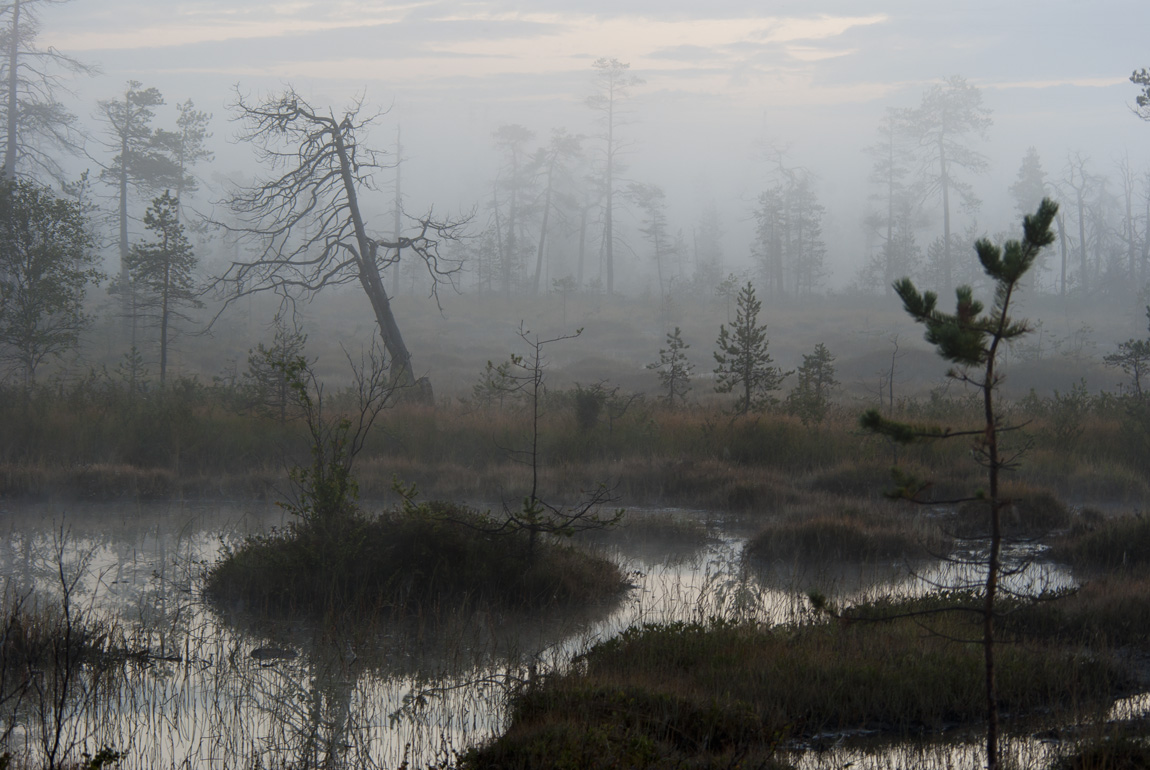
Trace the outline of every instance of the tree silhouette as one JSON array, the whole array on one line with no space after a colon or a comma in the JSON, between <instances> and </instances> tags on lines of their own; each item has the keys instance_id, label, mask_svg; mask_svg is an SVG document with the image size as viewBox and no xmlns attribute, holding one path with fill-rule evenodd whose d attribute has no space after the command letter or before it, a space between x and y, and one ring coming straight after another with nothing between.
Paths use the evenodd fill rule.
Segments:
<instances>
[{"instance_id":1,"label":"tree silhouette","mask_svg":"<svg viewBox=\"0 0 1150 770\"><path fill-rule=\"evenodd\" d=\"M46 359L59 356L75 346L80 333L88 326L89 320L82 307L87 286L101 278L88 225L79 204L54 196L50 190L31 180L1 181L0 196L8 204L0 207L0 357L16 364L23 373L25 385L33 385L38 367Z\"/></svg>"},{"instance_id":2,"label":"tree silhouette","mask_svg":"<svg viewBox=\"0 0 1150 770\"><path fill-rule=\"evenodd\" d=\"M165 384L169 349L170 334L173 318L182 317L179 307L200 307L193 272L198 262L179 219L178 200L167 191L155 200L144 216L144 224L153 236L152 242L137 244L130 253L127 264L130 278L139 295L142 306L155 316L160 331L160 385Z\"/></svg>"},{"instance_id":3,"label":"tree silhouette","mask_svg":"<svg viewBox=\"0 0 1150 770\"><path fill-rule=\"evenodd\" d=\"M957 195L963 207L974 211L980 205L969 184L955 173L960 169L973 174L984 173L989 166L986 157L969 146L968 139L973 136L983 137L992 122L989 109L982 105L981 91L959 76L953 76L930 87L924 94L920 106L904 113L904 129L919 147L920 172L919 177L926 195L938 196L943 218L942 253L943 279L947 291L953 286L952 263L952 195Z\"/></svg>"},{"instance_id":4,"label":"tree silhouette","mask_svg":"<svg viewBox=\"0 0 1150 770\"><path fill-rule=\"evenodd\" d=\"M630 89L645 82L628 71L631 65L614 58L599 58L591 65L596 69L595 80L596 92L587 99L587 106L600 113L603 139L602 160L603 164L601 180L603 200L603 253L606 272L606 290L608 294L613 293L615 264L614 255L614 198L617 175L622 170L620 159L626 148L619 135L619 128L626 123L624 105L630 94Z\"/></svg>"},{"instance_id":5,"label":"tree silhouette","mask_svg":"<svg viewBox=\"0 0 1150 770\"><path fill-rule=\"evenodd\" d=\"M424 261L435 296L439 282L451 281L460 264L442 258L438 250L443 242L457 240L464 221L436 220L430 212L417 220L415 235L385 239L370 233L359 203L360 193L374 189L373 172L382 166L379 154L358 142L358 136L377 116L361 117L361 104L355 102L341 115L313 107L290 87L255 104L240 94L236 103L238 118L247 128L240 138L252 144L269 170L269 179L235 191L228 202L240 224L216 224L258 245L253 258L234 262L214 283L226 291L225 305L256 292L272 291L289 296L311 296L329 286L358 282L372 305L395 382L407 385L416 383L410 353L406 347L381 277L382 268L395 262L401 250Z\"/></svg>"}]
</instances>

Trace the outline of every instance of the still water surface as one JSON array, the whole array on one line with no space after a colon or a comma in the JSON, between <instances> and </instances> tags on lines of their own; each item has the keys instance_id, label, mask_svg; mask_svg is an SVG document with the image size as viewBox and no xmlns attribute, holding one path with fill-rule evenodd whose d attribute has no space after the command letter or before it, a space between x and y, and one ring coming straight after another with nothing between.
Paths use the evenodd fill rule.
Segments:
<instances>
[{"instance_id":1,"label":"still water surface","mask_svg":"<svg viewBox=\"0 0 1150 770\"><path fill-rule=\"evenodd\" d=\"M806 591L814 587L842 601L896 592L918 592L979 579L978 569L947 565L871 567L777 563L753 575L740 561L743 539L735 530L700 512L645 512L644 517L704 520L707 537L688 527L625 531L599 544L628 571L635 588L619 603L578 615L514 617L463 611L445 620L410 619L324 627L289 622L262 624L239 615L225 618L205 606L199 593L203 571L225 545L287 523L281 509L270 505L127 504L66 507L41 505L0 508L0 576L9 592L36 589L43 602L59 587L61 559L67 576L79 576L77 602L124 628L136 647L151 650L153 659L98 687L68 711L68 738L82 751L109 745L127 754L121 767L246 767L290 764L395 768L405 761L416 767L450 762L457 752L497 734L504 725L504 693L539 672L564 668L575 654L633 624L739 616L773 622L799 622L807 617ZM948 767L977 765L977 736L946 747L904 745L872 750L844 748L836 735L794 758L803 767ZM1069 585L1070 576L1040 563L1011 579L1019 591ZM34 719L14 734L11 747L32 749L41 738ZM1033 757L1043 747L1030 743L1017 749Z\"/></svg>"}]
</instances>

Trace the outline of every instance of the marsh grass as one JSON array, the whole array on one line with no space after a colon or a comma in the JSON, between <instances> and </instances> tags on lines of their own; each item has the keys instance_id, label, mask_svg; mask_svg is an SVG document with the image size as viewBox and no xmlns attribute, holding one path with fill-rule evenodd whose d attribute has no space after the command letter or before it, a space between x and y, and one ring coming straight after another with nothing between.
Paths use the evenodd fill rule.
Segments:
<instances>
[{"instance_id":1,"label":"marsh grass","mask_svg":"<svg viewBox=\"0 0 1150 770\"><path fill-rule=\"evenodd\" d=\"M44 387L27 394L8 387L0 393L0 494L10 498L147 499L176 498L227 499L262 497L287 467L307 460L308 444L303 424L289 419L285 424L244 407L240 395L219 382L209 385L187 378L165 391L128 395L109 380L85 379L64 387ZM816 430L790 416L772 412L734 420L717 401L670 411L638 398L618 416L605 412L589 427L578 424L570 390L557 390L546 395L540 419L540 455L547 470L540 482L549 494L610 479L630 505L677 505L739 511L768 511L793 501L794 494L810 491L877 499L887 487L895 454L889 444L858 432L851 409L837 410ZM516 499L529 484L528 474L499 448L519 445L531 426L517 404L486 408L456 401L430 406L404 402L389 410L359 455L357 472L365 498L388 502L393 475L415 482L428 495L444 499L485 500ZM1128 423L1102 411L1087 415L1080 438L1071 444L1044 444L1029 451L1016 480L1072 500L1140 501L1150 497L1150 482L1144 474L1150 441L1132 439ZM970 491L977 468L964 461L969 444L900 448L897 462L934 481L930 493L936 499L951 499ZM938 413L957 422L972 416L966 399L905 400L896 412L913 419ZM1039 438L1050 430L1049 417L1039 413L1026 431ZM330 407L338 417L342 395L333 392Z\"/></svg>"},{"instance_id":2,"label":"marsh grass","mask_svg":"<svg viewBox=\"0 0 1150 770\"><path fill-rule=\"evenodd\" d=\"M1085 645L1095 649L1131 649L1142 653L1150 651L1150 576L1126 573L1099 577L1090 580L1076 590L1060 596L1055 600L1021 605L1003 614L1002 627L1005 633L1017 639ZM1147 680L1144 684L1150 684L1150 673L1137 672Z\"/></svg>"},{"instance_id":3,"label":"marsh grass","mask_svg":"<svg viewBox=\"0 0 1150 770\"><path fill-rule=\"evenodd\" d=\"M503 736L465 756L464 767L526 767L546 756L564 757L570 767L596 756L590 746L609 746L627 752L628 767L662 767L688 760L704 767L751 758L765 763L782 746L822 733L878 730L891 737L933 734L955 727L977 725L983 717L982 658L979 646L954 640L977 639L978 619L972 614L951 612L932 617L928 631L918 617L904 617L904 610L922 608L927 599L916 599L908 605L892 602L860 612L851 620L769 627L753 623L676 623L634 627L586 652L571 672L551 676L512 698L510 727ZM1129 684L1120 667L1104 655L1082 655L1079 648L1044 645L1009 645L1000 652L1000 692L1003 714L1021 725L1022 718L1058 721L1104 714L1114 694Z\"/></svg>"},{"instance_id":4,"label":"marsh grass","mask_svg":"<svg viewBox=\"0 0 1150 770\"><path fill-rule=\"evenodd\" d=\"M109 747L90 755L83 752L87 737L77 727L76 718L90 709L104 693L115 691L129 665L144 666L155 657L139 640L128 638L122 625L96 616L92 608L74 600L76 583L65 577L65 565L60 561L63 596L35 597L6 588L0 601L0 767L27 765L25 753L37 758L33 766L49 768L96 768L117 762L121 754Z\"/></svg>"},{"instance_id":5,"label":"marsh grass","mask_svg":"<svg viewBox=\"0 0 1150 770\"><path fill-rule=\"evenodd\" d=\"M1050 770L1144 770L1150 767L1150 747L1143 733L1120 732L1080 742L1073 749L1051 763Z\"/></svg>"},{"instance_id":6,"label":"marsh grass","mask_svg":"<svg viewBox=\"0 0 1150 770\"><path fill-rule=\"evenodd\" d=\"M7 592L1 609L3 626L0 637L0 666L6 681L11 682L32 672L51 671L69 661L74 664L92 663L127 658L128 646L119 627L85 616L80 619L68 619L59 607L52 603L39 602Z\"/></svg>"},{"instance_id":7,"label":"marsh grass","mask_svg":"<svg viewBox=\"0 0 1150 770\"><path fill-rule=\"evenodd\" d=\"M321 522L293 523L283 530L250 537L225 551L206 576L205 594L217 604L256 612L322 614L333 610L363 612L469 605L525 609L584 605L616 599L625 588L622 574L615 563L552 541L540 542L535 554L529 553L526 532L494 532L490 517L462 506L435 503L410 511L388 511L372 517L357 511Z\"/></svg>"},{"instance_id":8,"label":"marsh grass","mask_svg":"<svg viewBox=\"0 0 1150 770\"><path fill-rule=\"evenodd\" d=\"M1145 571L1150 562L1150 519L1139 514L1115 516L1110 518L1094 517L1082 517L1069 532L1053 541L1049 553L1049 558L1069 565L1076 570L1091 571Z\"/></svg>"},{"instance_id":9,"label":"marsh grass","mask_svg":"<svg viewBox=\"0 0 1150 770\"><path fill-rule=\"evenodd\" d=\"M760 563L782 560L795 560L818 563L835 562L869 563L916 562L934 558L948 550L952 542L933 521L886 502L848 503L841 498L823 495L787 511L786 515L771 521L746 543L744 557Z\"/></svg>"}]
</instances>

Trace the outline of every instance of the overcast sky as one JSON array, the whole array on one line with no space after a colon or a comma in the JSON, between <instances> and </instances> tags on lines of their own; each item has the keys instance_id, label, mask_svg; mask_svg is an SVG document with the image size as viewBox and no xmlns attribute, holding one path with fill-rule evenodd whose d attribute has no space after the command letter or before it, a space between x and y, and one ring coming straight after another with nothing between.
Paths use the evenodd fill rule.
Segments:
<instances>
[{"instance_id":1,"label":"overcast sky","mask_svg":"<svg viewBox=\"0 0 1150 770\"><path fill-rule=\"evenodd\" d=\"M1010 184L1028 145L1037 146L1049 173L1058 174L1069 150L1082 150L1107 169L1126 151L1140 165L1149 161L1150 129L1129 111L1137 89L1127 81L1133 68L1150 66L1150 3L1145 0L998 0L850 2L747 2L686 0L384 3L355 0L268 2L261 0L78 0L44 11L41 41L102 69L100 76L73 84L86 115L98 100L117 96L130 78L161 89L171 104L189 98L215 114L217 139L234 133L226 120L234 86L257 94L291 83L316 103L344 104L359 93L401 120L411 159L410 190L420 203L467 207L494 172L490 133L502 123L521 122L544 136L555 126L592 134L592 113L585 107L595 58L612 57L628 63L645 84L634 90L632 174L666 187L673 208L686 211L708 196L718 201L736 231L765 172L755 153L762 142L790 147L795 161L818 173L830 214L828 238L840 260L858 225L845 203L865 197L867 162L859 150L874 141L876 123L886 107L913 107L930 82L960 74L979 87L996 120L982 149L996 166L978 185L989 207ZM984 210L981 220L992 230L1013 217ZM220 159L235 164L240 156L223 150Z\"/></svg>"}]
</instances>

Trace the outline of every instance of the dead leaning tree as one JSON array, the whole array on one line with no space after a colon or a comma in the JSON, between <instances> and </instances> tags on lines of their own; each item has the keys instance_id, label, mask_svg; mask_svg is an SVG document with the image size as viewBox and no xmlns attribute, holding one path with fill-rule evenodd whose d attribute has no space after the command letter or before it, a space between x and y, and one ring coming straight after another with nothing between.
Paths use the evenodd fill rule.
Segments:
<instances>
[{"instance_id":1,"label":"dead leaning tree","mask_svg":"<svg viewBox=\"0 0 1150 770\"><path fill-rule=\"evenodd\" d=\"M257 244L252 259L234 262L213 284L224 291L225 305L257 292L272 291L288 298L309 298L325 287L358 282L371 303L390 364L393 385L416 385L410 353L404 342L381 277L382 268L397 264L402 254L423 260L431 280L431 295L438 300L438 285L451 282L461 263L440 256L441 244L459 239L468 220L435 220L431 213L413 220L412 237L396 235L392 241L370 235L360 209L359 193L376 189L371 175L383 166L378 152L359 144L356 137L382 113L360 117L362 102L357 100L338 118L334 112L317 110L290 88L255 103L237 92L235 120L244 125L239 138L253 145L261 162L270 169L268 180L235 190L227 202L237 221L217 224L236 237Z\"/></svg>"}]
</instances>

